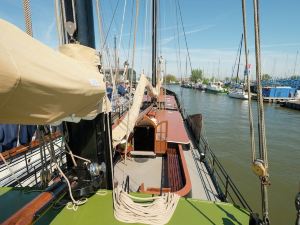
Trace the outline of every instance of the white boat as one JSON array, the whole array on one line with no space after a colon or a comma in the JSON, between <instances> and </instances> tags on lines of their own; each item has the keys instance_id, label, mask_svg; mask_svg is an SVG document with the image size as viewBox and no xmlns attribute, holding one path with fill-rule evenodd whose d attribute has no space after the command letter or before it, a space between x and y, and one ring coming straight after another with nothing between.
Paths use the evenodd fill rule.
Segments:
<instances>
[{"instance_id":1,"label":"white boat","mask_svg":"<svg viewBox=\"0 0 300 225\"><path fill-rule=\"evenodd\" d=\"M209 83L206 88L207 93L208 92L217 93L225 93L225 89L222 87L222 83L220 82L212 82L214 83Z\"/></svg>"},{"instance_id":2,"label":"white boat","mask_svg":"<svg viewBox=\"0 0 300 225\"><path fill-rule=\"evenodd\" d=\"M248 93L247 93L244 91L240 89L235 89L237 90L230 91L228 95L229 97L234 98L245 100L249 99L248 98Z\"/></svg>"}]
</instances>

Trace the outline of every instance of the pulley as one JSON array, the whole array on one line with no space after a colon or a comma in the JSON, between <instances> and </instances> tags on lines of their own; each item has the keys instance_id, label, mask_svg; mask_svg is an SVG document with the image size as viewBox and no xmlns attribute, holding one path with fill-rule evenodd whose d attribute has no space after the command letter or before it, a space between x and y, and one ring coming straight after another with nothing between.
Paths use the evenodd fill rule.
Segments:
<instances>
[{"instance_id":1,"label":"pulley","mask_svg":"<svg viewBox=\"0 0 300 225\"><path fill-rule=\"evenodd\" d=\"M267 176L267 171L264 165L264 164L263 160L259 159L255 159L252 165L252 169L255 174L260 177L264 177Z\"/></svg>"},{"instance_id":2,"label":"pulley","mask_svg":"<svg viewBox=\"0 0 300 225\"><path fill-rule=\"evenodd\" d=\"M46 169L44 171L43 169L40 173L40 179L42 186L47 186L51 179L51 175L50 170Z\"/></svg>"}]
</instances>

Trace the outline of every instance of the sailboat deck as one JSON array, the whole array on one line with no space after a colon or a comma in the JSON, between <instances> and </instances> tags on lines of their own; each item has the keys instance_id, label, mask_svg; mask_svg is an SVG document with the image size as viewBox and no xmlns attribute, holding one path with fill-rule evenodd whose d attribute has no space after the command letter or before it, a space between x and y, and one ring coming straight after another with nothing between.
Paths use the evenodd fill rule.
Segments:
<instances>
[{"instance_id":1,"label":"sailboat deck","mask_svg":"<svg viewBox=\"0 0 300 225\"><path fill-rule=\"evenodd\" d=\"M248 212L229 203L221 203L197 200L188 198L181 198L173 216L168 224L187 224L191 225L202 224L249 224L249 214ZM68 224L79 225L84 224L88 225L93 224L126 224L115 220L113 212L113 200L111 191L108 191L105 196L94 195L88 199L88 202L82 206L81 205L77 211L69 210L64 207L60 209L50 209L36 224L40 225L47 224L57 225ZM0 224L7 218L39 194L38 192L25 192L21 189L4 188L0 188L0 203L13 202L16 204L0 204Z\"/></svg>"},{"instance_id":2,"label":"sailboat deck","mask_svg":"<svg viewBox=\"0 0 300 225\"><path fill-rule=\"evenodd\" d=\"M151 158L147 157L143 158L139 157L140 158L131 158L126 160L126 164L124 161L118 161L114 167L114 177L121 185L128 175L129 177L129 183L130 191L138 191L140 185L144 182L145 187L160 187L161 185L162 158L163 157L159 157Z\"/></svg>"}]
</instances>

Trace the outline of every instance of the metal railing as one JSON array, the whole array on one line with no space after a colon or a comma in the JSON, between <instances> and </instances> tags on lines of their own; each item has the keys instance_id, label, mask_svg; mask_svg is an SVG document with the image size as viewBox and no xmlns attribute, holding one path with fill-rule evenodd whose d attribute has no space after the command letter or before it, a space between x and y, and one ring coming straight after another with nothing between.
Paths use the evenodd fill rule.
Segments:
<instances>
[{"instance_id":1,"label":"metal railing","mask_svg":"<svg viewBox=\"0 0 300 225\"><path fill-rule=\"evenodd\" d=\"M201 135L199 140L198 149L199 153L204 153L205 157L204 161L216 187L218 193L222 201L230 202L236 205L239 205L248 210L252 213L252 209L245 199L227 172L211 149L206 139Z\"/></svg>"},{"instance_id":2,"label":"metal railing","mask_svg":"<svg viewBox=\"0 0 300 225\"><path fill-rule=\"evenodd\" d=\"M113 124L115 122L123 116L129 109L129 101L131 101L130 103L132 104L133 99L125 96L126 97L115 97L112 101L112 120Z\"/></svg>"}]
</instances>

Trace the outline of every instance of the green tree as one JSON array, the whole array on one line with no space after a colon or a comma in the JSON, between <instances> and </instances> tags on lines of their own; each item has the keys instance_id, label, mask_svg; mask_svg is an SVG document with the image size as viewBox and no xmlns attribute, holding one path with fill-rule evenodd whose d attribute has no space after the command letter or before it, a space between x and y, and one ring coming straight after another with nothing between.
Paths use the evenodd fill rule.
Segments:
<instances>
[{"instance_id":1,"label":"green tree","mask_svg":"<svg viewBox=\"0 0 300 225\"><path fill-rule=\"evenodd\" d=\"M262 76L262 80L270 80L273 78L268 74L263 74Z\"/></svg>"},{"instance_id":2,"label":"green tree","mask_svg":"<svg viewBox=\"0 0 300 225\"><path fill-rule=\"evenodd\" d=\"M165 76L165 81L167 84L172 83L177 81L177 79L174 75L170 74L169 74Z\"/></svg>"},{"instance_id":3,"label":"green tree","mask_svg":"<svg viewBox=\"0 0 300 225\"><path fill-rule=\"evenodd\" d=\"M209 78L205 78L204 76L202 83L207 85L207 83L208 85L210 81Z\"/></svg>"},{"instance_id":4,"label":"green tree","mask_svg":"<svg viewBox=\"0 0 300 225\"><path fill-rule=\"evenodd\" d=\"M295 80L297 79L300 79L300 76L299 76L294 75L289 78Z\"/></svg>"},{"instance_id":5,"label":"green tree","mask_svg":"<svg viewBox=\"0 0 300 225\"><path fill-rule=\"evenodd\" d=\"M203 73L201 69L192 69L192 73L190 79L191 81L195 83L198 82L198 81L203 79Z\"/></svg>"}]
</instances>

